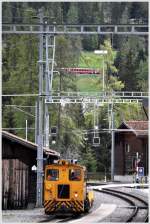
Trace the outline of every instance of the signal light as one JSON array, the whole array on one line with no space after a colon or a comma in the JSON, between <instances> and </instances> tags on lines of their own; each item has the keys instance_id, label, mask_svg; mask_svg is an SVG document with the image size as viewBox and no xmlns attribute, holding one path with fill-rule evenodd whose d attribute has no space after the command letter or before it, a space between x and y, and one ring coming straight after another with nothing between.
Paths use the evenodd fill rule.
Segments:
<instances>
[{"instance_id":1,"label":"signal light","mask_svg":"<svg viewBox=\"0 0 150 224\"><path fill-rule=\"evenodd\" d=\"M57 127L52 127L51 130L51 135L56 135L57 133Z\"/></svg>"},{"instance_id":2,"label":"signal light","mask_svg":"<svg viewBox=\"0 0 150 224\"><path fill-rule=\"evenodd\" d=\"M98 137L94 137L93 140L93 145L100 145L100 138Z\"/></svg>"},{"instance_id":3,"label":"signal light","mask_svg":"<svg viewBox=\"0 0 150 224\"><path fill-rule=\"evenodd\" d=\"M52 136L52 144L56 144L56 136Z\"/></svg>"},{"instance_id":4,"label":"signal light","mask_svg":"<svg viewBox=\"0 0 150 224\"><path fill-rule=\"evenodd\" d=\"M76 191L74 195L77 199L78 196L78 193Z\"/></svg>"},{"instance_id":5,"label":"signal light","mask_svg":"<svg viewBox=\"0 0 150 224\"><path fill-rule=\"evenodd\" d=\"M88 141L88 134L86 132L84 135L84 140L87 141Z\"/></svg>"}]
</instances>

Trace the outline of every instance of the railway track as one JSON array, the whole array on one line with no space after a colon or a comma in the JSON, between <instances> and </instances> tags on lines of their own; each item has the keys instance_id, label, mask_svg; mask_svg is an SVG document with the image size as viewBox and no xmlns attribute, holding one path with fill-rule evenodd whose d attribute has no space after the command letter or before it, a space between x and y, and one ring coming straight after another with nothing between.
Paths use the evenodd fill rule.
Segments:
<instances>
[{"instance_id":1,"label":"railway track","mask_svg":"<svg viewBox=\"0 0 150 224\"><path fill-rule=\"evenodd\" d=\"M31 211L27 210L16 212L18 211L12 212L14 211L9 212L6 219L6 213L3 218L8 222L11 216L15 223L19 221L23 222L28 221L26 222L51 223L66 223L75 224L90 223L90 224L103 222L107 223L126 222L138 222L142 223L144 222L148 222L148 207L147 196L143 194L137 194L138 191L130 188L124 188L120 187L115 190L108 189L108 185L105 185L103 190L98 190L95 193L95 198L93 206L89 213L80 215L75 217L70 214L70 216L63 214L54 214L48 216L44 214L44 209L35 209L35 211L31 210Z\"/></svg>"},{"instance_id":2,"label":"railway track","mask_svg":"<svg viewBox=\"0 0 150 224\"><path fill-rule=\"evenodd\" d=\"M130 206L118 206L118 208L131 209L133 210L130 215L126 218L125 222L148 222L148 202L142 198L132 193L133 194L129 193L123 191L105 188L101 189L103 190L94 189L94 190L102 193L111 195L121 199L122 200L126 201L129 205Z\"/></svg>"},{"instance_id":3,"label":"railway track","mask_svg":"<svg viewBox=\"0 0 150 224\"><path fill-rule=\"evenodd\" d=\"M39 222L42 223L48 222L52 223L50 222L55 223L62 223L72 221L81 217L83 216L81 215L82 216L69 215L71 216L59 215L51 215L41 221Z\"/></svg>"}]
</instances>

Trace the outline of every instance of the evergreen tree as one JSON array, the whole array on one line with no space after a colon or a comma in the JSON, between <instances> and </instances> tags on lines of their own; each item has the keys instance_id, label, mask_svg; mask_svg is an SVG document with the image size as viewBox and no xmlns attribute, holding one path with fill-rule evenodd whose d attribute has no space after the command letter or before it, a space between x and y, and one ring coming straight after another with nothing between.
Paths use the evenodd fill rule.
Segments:
<instances>
[{"instance_id":1,"label":"evergreen tree","mask_svg":"<svg viewBox=\"0 0 150 224\"><path fill-rule=\"evenodd\" d=\"M86 168L88 172L96 172L97 168L97 162L95 157L90 147L86 145L85 147L85 151L81 154L81 159L79 160L80 164L84 165Z\"/></svg>"},{"instance_id":2,"label":"evergreen tree","mask_svg":"<svg viewBox=\"0 0 150 224\"><path fill-rule=\"evenodd\" d=\"M136 20L138 21L136 22L145 23L145 22L147 23L148 19L146 19L146 21L145 20L145 18L149 18L148 17L148 2L144 2L144 4L140 4L140 2L134 2L130 3L133 5L131 5L130 14L131 18L134 18Z\"/></svg>"},{"instance_id":3,"label":"evergreen tree","mask_svg":"<svg viewBox=\"0 0 150 224\"><path fill-rule=\"evenodd\" d=\"M78 16L78 10L77 3L73 3L73 1L70 5L70 7L67 13L67 23L70 24L78 24L79 17Z\"/></svg>"},{"instance_id":4,"label":"evergreen tree","mask_svg":"<svg viewBox=\"0 0 150 224\"><path fill-rule=\"evenodd\" d=\"M140 61L138 69L136 71L138 82L138 87L137 87L139 91L147 92L148 90L148 59L146 58L147 59L143 61L143 60Z\"/></svg>"},{"instance_id":5,"label":"evergreen tree","mask_svg":"<svg viewBox=\"0 0 150 224\"><path fill-rule=\"evenodd\" d=\"M92 54L85 52L85 50L92 51L99 48L109 51L105 59L105 74L107 74L107 90L129 90L147 91L148 87L148 51L147 47L148 41L146 38L132 37L113 35L113 43L118 52L116 58L116 53L112 47L108 36L103 35L76 36L62 36L56 36L56 46L55 69L60 72L54 74L53 85L53 90L60 91L77 91L77 76L63 72L61 68L71 67L75 67L81 64L80 54L82 49L82 55L89 55L84 58L87 62L89 68L98 64L98 69L102 61L99 57L98 61L92 59ZM147 20L148 10L148 2L135 2L131 3L123 2L119 3L111 2L47 2L2 2L2 18L3 22L14 23L39 23L38 12L39 8L43 7L45 18L49 24L57 23L58 24L70 23L75 24L108 24L145 23L145 17ZM87 167L89 171L103 171L110 168L110 134L103 133L99 133L100 141L100 146L96 148L92 145L93 134L89 133L89 142L84 142L84 135L85 129L90 131L93 127L93 105L79 105L50 105L50 126L58 126L58 138L55 145L52 144L49 146L61 152L62 157L80 159ZM3 83L2 88L3 94L26 93L38 93L38 37L30 35L10 35L12 36L3 35L2 63L2 79ZM25 128L25 121L28 120L28 127L34 128L35 119L34 116L34 107L28 108L18 108L5 105L35 106L36 98L12 97L5 97L3 100L3 127L12 128ZM115 126L117 127L123 119L127 120L134 119L145 119L140 105L118 105L115 109ZM103 105L97 109L98 121L99 129L108 128L108 115L107 106ZM25 130L17 130L13 132L22 137L25 137ZM34 132L33 129L29 136L29 140L34 141ZM100 83L95 83L95 89L97 84L100 90L101 88ZM117 62L114 63L115 57ZM91 26L91 30L95 29ZM22 109L23 111L17 110Z\"/></svg>"},{"instance_id":6,"label":"evergreen tree","mask_svg":"<svg viewBox=\"0 0 150 224\"><path fill-rule=\"evenodd\" d=\"M8 38L5 42L3 50L3 77L2 75L3 83L3 93L12 94L17 93L15 94L26 93L37 93L38 85L38 77L37 62L38 58L37 43L37 39L33 37L27 35L17 36L13 35L15 36ZM25 113L15 107L6 107L6 105L3 109L3 127L10 128L15 128L19 127L25 128L25 120L28 119L28 127L34 128L34 121L35 123L34 116L35 111L32 107L30 108L26 108ZM28 105L31 106L35 106L35 99L24 98L20 97L11 97L7 98L4 98L3 103L5 105L9 104L10 105L19 105L24 106ZM19 134L20 136L25 137L25 130L21 131L20 130L13 132ZM34 132L32 132L30 136L30 140L34 140ZM27 116L28 113L33 113L33 116ZM9 121L8 116L10 116Z\"/></svg>"},{"instance_id":7,"label":"evergreen tree","mask_svg":"<svg viewBox=\"0 0 150 224\"><path fill-rule=\"evenodd\" d=\"M136 71L137 67L139 66L140 60L142 60L146 51L145 46L144 39L140 38L130 37L127 42L124 42L119 52L118 53L116 60L116 63L115 63L118 70L118 73L121 80L125 85L124 90L131 91L136 91L138 88L138 81Z\"/></svg>"}]
</instances>

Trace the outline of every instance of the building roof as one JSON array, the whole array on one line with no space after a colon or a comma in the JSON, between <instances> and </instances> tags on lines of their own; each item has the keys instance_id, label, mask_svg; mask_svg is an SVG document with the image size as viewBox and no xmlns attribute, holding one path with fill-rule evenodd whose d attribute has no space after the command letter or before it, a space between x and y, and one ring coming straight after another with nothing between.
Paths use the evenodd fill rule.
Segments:
<instances>
[{"instance_id":1,"label":"building roof","mask_svg":"<svg viewBox=\"0 0 150 224\"><path fill-rule=\"evenodd\" d=\"M2 137L10 140L11 141L18 143L29 148L33 150L37 150L37 144L34 143L30 141L24 139L13 134L6 131L2 131ZM44 154L45 154L58 157L58 158L60 157L60 153L59 153L54 150L47 148L44 147L43 150Z\"/></svg>"},{"instance_id":2,"label":"building roof","mask_svg":"<svg viewBox=\"0 0 150 224\"><path fill-rule=\"evenodd\" d=\"M121 124L119 128L123 128L122 127L129 129L137 136L148 136L148 121L139 121L131 120L129 121L125 121Z\"/></svg>"}]
</instances>

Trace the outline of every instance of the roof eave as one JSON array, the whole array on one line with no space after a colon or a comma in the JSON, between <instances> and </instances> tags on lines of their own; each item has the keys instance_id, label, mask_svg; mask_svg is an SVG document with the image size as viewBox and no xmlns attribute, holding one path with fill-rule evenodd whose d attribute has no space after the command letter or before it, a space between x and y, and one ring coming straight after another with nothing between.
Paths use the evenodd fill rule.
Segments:
<instances>
[{"instance_id":1,"label":"roof eave","mask_svg":"<svg viewBox=\"0 0 150 224\"><path fill-rule=\"evenodd\" d=\"M36 150L37 150L38 145L29 141L26 141L26 140L12 134L8 132L4 131L2 131L2 137L4 137L10 140L11 141L13 141L20 144L25 146L31 149ZM60 157L60 153L54 151L50 149L47 149L43 147L43 151L45 154L57 157Z\"/></svg>"}]
</instances>

